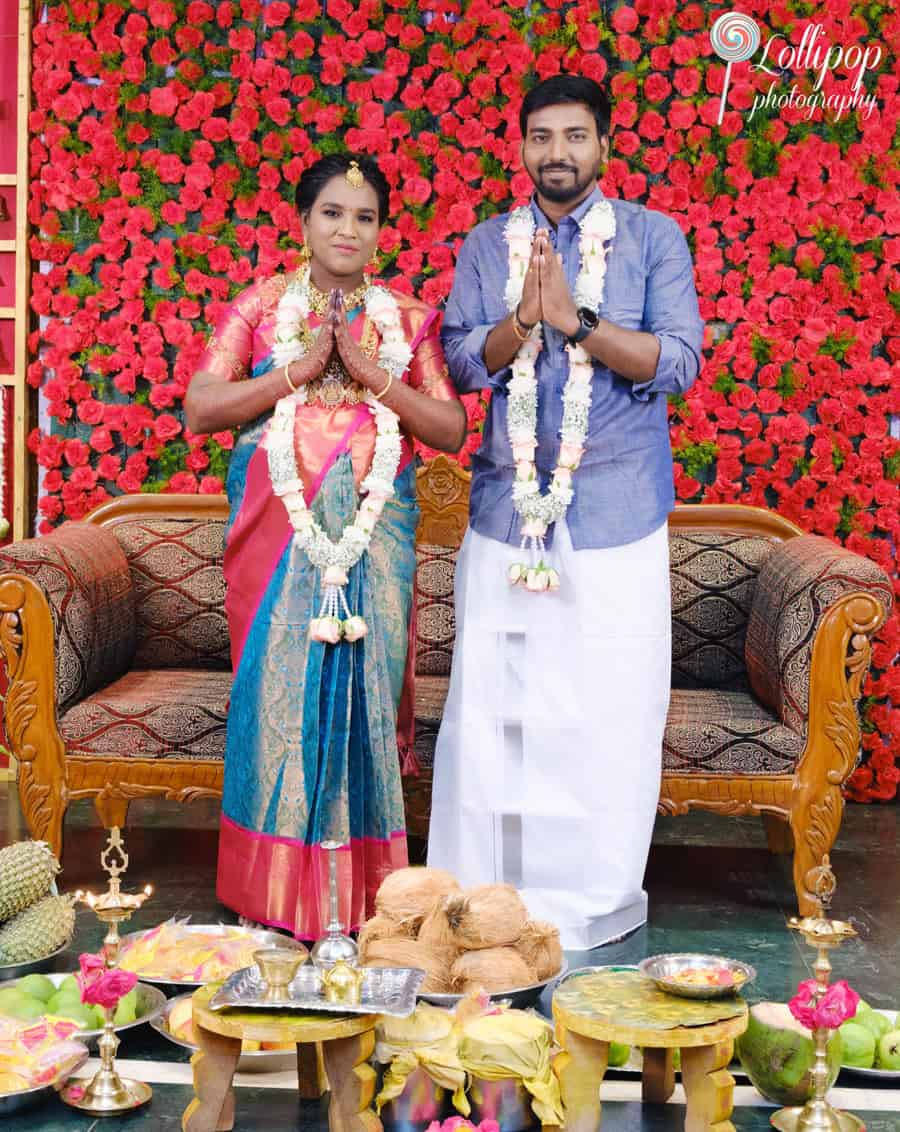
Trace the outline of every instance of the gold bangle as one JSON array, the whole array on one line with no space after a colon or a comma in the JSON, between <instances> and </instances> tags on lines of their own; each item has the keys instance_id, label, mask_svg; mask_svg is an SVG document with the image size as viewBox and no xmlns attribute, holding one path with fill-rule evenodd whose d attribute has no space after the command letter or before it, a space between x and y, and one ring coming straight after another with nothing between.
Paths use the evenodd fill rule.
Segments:
<instances>
[{"instance_id":1,"label":"gold bangle","mask_svg":"<svg viewBox=\"0 0 900 1132\"><path fill-rule=\"evenodd\" d=\"M517 339L521 342L527 342L530 336L530 330L523 334L519 328L520 324L516 312L513 313L512 329Z\"/></svg>"},{"instance_id":2,"label":"gold bangle","mask_svg":"<svg viewBox=\"0 0 900 1132\"><path fill-rule=\"evenodd\" d=\"M290 367L296 359L291 359L284 368L284 376L291 393L296 393L298 388L291 380L289 370L290 372Z\"/></svg>"},{"instance_id":3,"label":"gold bangle","mask_svg":"<svg viewBox=\"0 0 900 1132\"><path fill-rule=\"evenodd\" d=\"M377 394L373 392L373 396L376 400L381 401L391 387L393 380L393 374L389 372L388 377L388 381L383 390Z\"/></svg>"}]
</instances>

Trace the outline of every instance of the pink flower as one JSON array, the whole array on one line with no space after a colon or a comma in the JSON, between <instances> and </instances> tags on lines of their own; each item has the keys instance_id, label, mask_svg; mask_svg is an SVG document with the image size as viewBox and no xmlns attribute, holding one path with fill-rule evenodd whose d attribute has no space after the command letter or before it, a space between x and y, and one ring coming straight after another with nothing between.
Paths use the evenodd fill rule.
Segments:
<instances>
[{"instance_id":1,"label":"pink flower","mask_svg":"<svg viewBox=\"0 0 900 1132\"><path fill-rule=\"evenodd\" d=\"M825 994L819 1001L817 1013L817 1025L824 1028L837 1029L845 1022L855 1016L860 999L858 994L851 988L845 980L840 980L830 986Z\"/></svg>"},{"instance_id":2,"label":"pink flower","mask_svg":"<svg viewBox=\"0 0 900 1132\"><path fill-rule=\"evenodd\" d=\"M788 1004L792 1015L810 1031L819 1028L836 1029L856 1014L859 997L843 979L832 985L822 994L820 984L812 978L799 983L796 995Z\"/></svg>"},{"instance_id":3,"label":"pink flower","mask_svg":"<svg viewBox=\"0 0 900 1132\"><path fill-rule=\"evenodd\" d=\"M137 983L137 973L106 968L105 962L100 956L89 953L79 955L80 973L75 976L80 988L82 1002L110 1009L114 1008L122 997L130 992Z\"/></svg>"}]
</instances>

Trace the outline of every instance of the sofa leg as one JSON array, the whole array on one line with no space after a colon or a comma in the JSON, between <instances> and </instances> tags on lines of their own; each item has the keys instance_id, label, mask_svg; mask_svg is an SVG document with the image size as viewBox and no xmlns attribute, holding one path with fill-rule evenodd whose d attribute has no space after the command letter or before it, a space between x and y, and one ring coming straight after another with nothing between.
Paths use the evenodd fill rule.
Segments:
<instances>
[{"instance_id":1,"label":"sofa leg","mask_svg":"<svg viewBox=\"0 0 900 1132\"><path fill-rule=\"evenodd\" d=\"M830 853L839 829L843 808L843 801L839 788L830 788L821 804L812 807L812 815L802 810L798 813L792 812L791 824L794 840L793 877L800 917L822 915L823 907L819 896L827 882L830 869Z\"/></svg>"},{"instance_id":2,"label":"sofa leg","mask_svg":"<svg viewBox=\"0 0 900 1132\"><path fill-rule=\"evenodd\" d=\"M104 827L110 829L115 827L124 828L126 824L130 801L124 798L112 798L101 793L96 796L94 800L95 809Z\"/></svg>"},{"instance_id":3,"label":"sofa leg","mask_svg":"<svg viewBox=\"0 0 900 1132\"><path fill-rule=\"evenodd\" d=\"M790 826L788 821L773 813L767 812L762 815L769 851L774 854L779 855L791 854L794 850L794 841Z\"/></svg>"},{"instance_id":4,"label":"sofa leg","mask_svg":"<svg viewBox=\"0 0 900 1132\"><path fill-rule=\"evenodd\" d=\"M63 792L41 784L34 772L33 762L19 763L18 774L18 783L20 803L31 837L35 840L47 842L58 861L62 860L64 818L68 804Z\"/></svg>"}]
</instances>

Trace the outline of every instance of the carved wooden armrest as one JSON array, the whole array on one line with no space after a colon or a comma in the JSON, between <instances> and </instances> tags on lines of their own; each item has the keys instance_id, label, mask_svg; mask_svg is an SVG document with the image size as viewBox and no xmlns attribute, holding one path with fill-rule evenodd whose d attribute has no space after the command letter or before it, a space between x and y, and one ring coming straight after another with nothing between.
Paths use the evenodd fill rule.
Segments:
<instances>
[{"instance_id":1,"label":"carved wooden armrest","mask_svg":"<svg viewBox=\"0 0 900 1132\"><path fill-rule=\"evenodd\" d=\"M749 677L754 693L778 715L783 723L806 737L812 722L811 708L821 708L824 694L854 711L869 661L870 640L886 618L891 606L892 592L889 579L875 563L822 537L806 535L787 540L772 551L760 570L748 625L745 652Z\"/></svg>"}]
</instances>

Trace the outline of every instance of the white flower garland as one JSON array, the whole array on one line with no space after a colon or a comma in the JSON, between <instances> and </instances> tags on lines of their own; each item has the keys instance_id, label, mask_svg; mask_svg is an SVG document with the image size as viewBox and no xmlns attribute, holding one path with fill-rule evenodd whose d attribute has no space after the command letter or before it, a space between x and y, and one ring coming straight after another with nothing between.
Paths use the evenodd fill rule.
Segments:
<instances>
[{"instance_id":1,"label":"white flower garland","mask_svg":"<svg viewBox=\"0 0 900 1132\"><path fill-rule=\"evenodd\" d=\"M264 440L273 492L282 499L294 531L294 544L304 550L312 565L322 572L325 589L319 615L310 622L312 639L333 644L343 638L351 642L364 637L368 630L364 619L350 612L344 591L349 572L366 551L386 500L392 496L402 451L398 417L369 391L364 401L375 419L376 437L372 466L360 485L363 497L353 523L345 526L337 543L332 541L305 505L304 486L297 464L294 443L295 412L308 401L305 384L278 401ZM396 380L401 380L413 356L402 330L397 302L391 292L374 284L365 291L365 311L381 335L377 364ZM310 315L309 267L303 269L286 289L277 307L273 359L277 367L302 357L305 350L299 331Z\"/></svg>"},{"instance_id":2,"label":"white flower garland","mask_svg":"<svg viewBox=\"0 0 900 1132\"><path fill-rule=\"evenodd\" d=\"M522 549L530 549L530 562L513 563L508 572L509 581L536 592L559 588L559 572L543 563L544 537L550 524L564 517L573 497L572 478L582 458L588 425L593 371L592 357L579 345L568 345L569 369L563 396L564 403L559 454L547 493L541 492L535 461L537 445L537 394L536 361L543 344L541 322L537 323L512 362L512 376L508 384L507 428L516 466L512 502L521 519ZM581 222L580 267L574 290L575 305L597 311L603 299L609 243L617 231L612 205L605 199L591 207ZM504 299L510 312L516 310L521 299L535 233L535 223L530 207L513 210L504 229L509 251L509 272Z\"/></svg>"}]
</instances>

